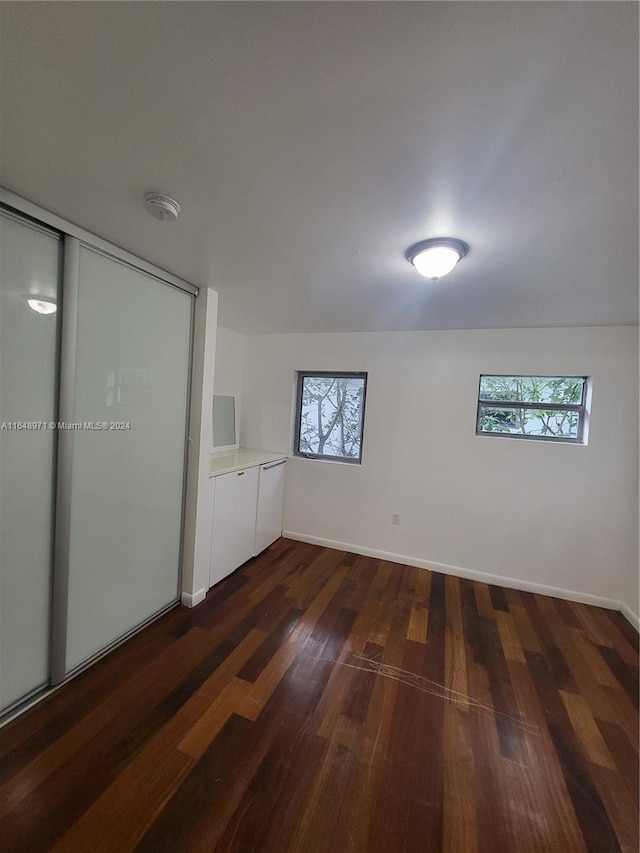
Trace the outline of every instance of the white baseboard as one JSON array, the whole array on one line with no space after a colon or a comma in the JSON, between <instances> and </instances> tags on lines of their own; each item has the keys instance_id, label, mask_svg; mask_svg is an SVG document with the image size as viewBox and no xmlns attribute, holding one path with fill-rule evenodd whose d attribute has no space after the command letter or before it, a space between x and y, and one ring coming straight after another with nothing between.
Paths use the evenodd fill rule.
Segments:
<instances>
[{"instance_id":1,"label":"white baseboard","mask_svg":"<svg viewBox=\"0 0 640 853\"><path fill-rule=\"evenodd\" d=\"M554 597L597 606L622 612L631 623L638 627L638 618L624 605L620 601L577 591L560 588L520 579L486 573L479 571L430 561L405 555L382 551L348 543L345 543L286 530L282 532L283 537L338 550L346 551L389 561L431 570L460 577L466 579Z\"/></svg>"},{"instance_id":2,"label":"white baseboard","mask_svg":"<svg viewBox=\"0 0 640 853\"><path fill-rule=\"evenodd\" d=\"M203 588L192 594L184 592L181 595L181 602L185 607L193 608L203 601L206 597L207 590Z\"/></svg>"},{"instance_id":3,"label":"white baseboard","mask_svg":"<svg viewBox=\"0 0 640 853\"><path fill-rule=\"evenodd\" d=\"M632 611L630 607L627 604L623 603L620 609L622 614L631 624L639 633L640 631L640 617Z\"/></svg>"}]
</instances>

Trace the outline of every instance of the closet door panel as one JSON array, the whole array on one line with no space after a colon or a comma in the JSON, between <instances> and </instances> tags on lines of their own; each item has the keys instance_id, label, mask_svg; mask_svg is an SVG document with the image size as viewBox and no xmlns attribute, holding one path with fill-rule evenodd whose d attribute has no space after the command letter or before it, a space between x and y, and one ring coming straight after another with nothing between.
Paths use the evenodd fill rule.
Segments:
<instances>
[{"instance_id":1,"label":"closet door panel","mask_svg":"<svg viewBox=\"0 0 640 853\"><path fill-rule=\"evenodd\" d=\"M58 235L2 212L0 219L0 709L5 709L47 684L49 677L49 637L50 627L55 430L49 423L56 420L56 358L58 331L59 274L61 245ZM40 301L30 307L28 299Z\"/></svg>"},{"instance_id":2,"label":"closet door panel","mask_svg":"<svg viewBox=\"0 0 640 853\"><path fill-rule=\"evenodd\" d=\"M79 252L71 488L70 503L66 672L71 671L178 598L192 299L189 295L123 263L82 245Z\"/></svg>"}]
</instances>

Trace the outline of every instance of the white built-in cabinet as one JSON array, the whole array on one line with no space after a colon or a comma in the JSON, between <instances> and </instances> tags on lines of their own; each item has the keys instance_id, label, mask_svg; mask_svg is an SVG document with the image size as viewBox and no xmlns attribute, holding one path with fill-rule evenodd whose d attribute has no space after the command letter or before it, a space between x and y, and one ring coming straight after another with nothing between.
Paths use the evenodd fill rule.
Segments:
<instances>
[{"instance_id":1,"label":"white built-in cabinet","mask_svg":"<svg viewBox=\"0 0 640 853\"><path fill-rule=\"evenodd\" d=\"M210 586L214 585L252 557L260 553L281 535L283 510L285 459L282 455L240 450L232 454L212 458L213 498L212 533L210 571Z\"/></svg>"},{"instance_id":2,"label":"white built-in cabinet","mask_svg":"<svg viewBox=\"0 0 640 853\"><path fill-rule=\"evenodd\" d=\"M246 469L218 476L214 481L214 502L212 532L212 543L210 573L210 586L215 584L253 556L258 488L258 467L251 467Z\"/></svg>"},{"instance_id":3,"label":"white built-in cabinet","mask_svg":"<svg viewBox=\"0 0 640 853\"><path fill-rule=\"evenodd\" d=\"M281 535L282 527L285 466L285 459L262 464L259 471L258 494L254 551L256 555L265 549Z\"/></svg>"}]
</instances>

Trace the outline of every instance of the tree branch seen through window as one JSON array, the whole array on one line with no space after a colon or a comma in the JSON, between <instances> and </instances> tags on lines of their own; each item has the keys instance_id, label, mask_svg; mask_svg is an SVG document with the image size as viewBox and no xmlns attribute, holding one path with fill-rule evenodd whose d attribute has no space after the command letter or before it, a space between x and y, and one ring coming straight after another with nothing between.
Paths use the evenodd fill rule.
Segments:
<instances>
[{"instance_id":1,"label":"tree branch seen through window","mask_svg":"<svg viewBox=\"0 0 640 853\"><path fill-rule=\"evenodd\" d=\"M365 396L366 392L366 373L335 373L299 372L296 417L296 442L295 451L297 455L327 458L356 463L361 462Z\"/></svg>"}]
</instances>

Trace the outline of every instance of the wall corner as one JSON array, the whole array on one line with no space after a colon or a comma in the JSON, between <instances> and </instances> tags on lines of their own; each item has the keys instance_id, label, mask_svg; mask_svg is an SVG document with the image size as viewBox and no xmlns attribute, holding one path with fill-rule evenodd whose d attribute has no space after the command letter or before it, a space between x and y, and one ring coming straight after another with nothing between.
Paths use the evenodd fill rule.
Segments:
<instances>
[{"instance_id":1,"label":"wall corner","mask_svg":"<svg viewBox=\"0 0 640 853\"><path fill-rule=\"evenodd\" d=\"M190 423L187 471L187 485L182 562L182 583L181 590L182 602L198 602L202 591L209 589L209 567L211 540L212 482L209 477L209 458L213 448L212 425L212 401L215 364L216 338L218 306L218 293L210 288L201 288L196 299L191 387Z\"/></svg>"}]
</instances>

